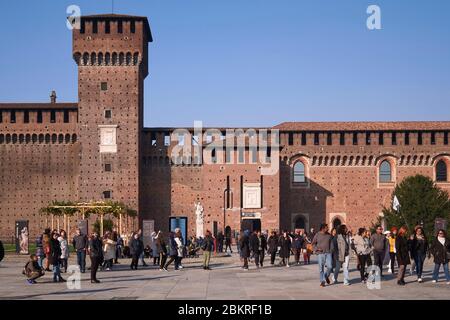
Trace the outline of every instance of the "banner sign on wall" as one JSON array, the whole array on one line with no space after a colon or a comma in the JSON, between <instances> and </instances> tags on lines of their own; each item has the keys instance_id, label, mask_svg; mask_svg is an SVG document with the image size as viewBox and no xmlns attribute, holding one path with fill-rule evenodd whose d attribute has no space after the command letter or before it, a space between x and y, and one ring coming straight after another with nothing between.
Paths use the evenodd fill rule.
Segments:
<instances>
[{"instance_id":1,"label":"banner sign on wall","mask_svg":"<svg viewBox=\"0 0 450 320\"><path fill-rule=\"evenodd\" d=\"M21 254L29 254L29 232L28 221L26 220L17 220L15 224L15 237L16 249L16 253Z\"/></svg>"},{"instance_id":2,"label":"banner sign on wall","mask_svg":"<svg viewBox=\"0 0 450 320\"><path fill-rule=\"evenodd\" d=\"M154 233L154 220L143 220L143 239L144 247L148 246L146 245L151 245L151 235L153 231Z\"/></svg>"}]
</instances>

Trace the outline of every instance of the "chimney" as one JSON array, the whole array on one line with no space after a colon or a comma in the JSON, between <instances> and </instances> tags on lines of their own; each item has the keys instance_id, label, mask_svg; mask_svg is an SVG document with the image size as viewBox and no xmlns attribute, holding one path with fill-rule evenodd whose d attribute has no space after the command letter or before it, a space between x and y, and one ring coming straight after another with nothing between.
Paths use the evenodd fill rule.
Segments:
<instances>
[{"instance_id":1,"label":"chimney","mask_svg":"<svg viewBox=\"0 0 450 320\"><path fill-rule=\"evenodd\" d=\"M56 97L57 99L56 92L54 90L51 92L50 99L51 103L56 103Z\"/></svg>"}]
</instances>

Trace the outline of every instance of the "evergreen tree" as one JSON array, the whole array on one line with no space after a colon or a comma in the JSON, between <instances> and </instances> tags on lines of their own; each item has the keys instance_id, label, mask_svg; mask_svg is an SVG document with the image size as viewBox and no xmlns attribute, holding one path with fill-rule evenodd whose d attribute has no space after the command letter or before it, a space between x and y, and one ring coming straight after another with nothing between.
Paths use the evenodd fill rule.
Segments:
<instances>
[{"instance_id":1,"label":"evergreen tree","mask_svg":"<svg viewBox=\"0 0 450 320\"><path fill-rule=\"evenodd\" d=\"M383 212L387 228L394 226L399 227L406 224L411 233L415 226L423 222L423 227L426 234L430 239L435 233L434 227L436 218L442 218L447 220L447 230L450 231L450 202L448 193L440 188L428 177L421 175L416 175L405 178L401 183L396 186L392 195L391 207L388 208L384 207ZM395 211L392 207L394 196L398 196L397 197L401 206L399 212Z\"/></svg>"}]
</instances>

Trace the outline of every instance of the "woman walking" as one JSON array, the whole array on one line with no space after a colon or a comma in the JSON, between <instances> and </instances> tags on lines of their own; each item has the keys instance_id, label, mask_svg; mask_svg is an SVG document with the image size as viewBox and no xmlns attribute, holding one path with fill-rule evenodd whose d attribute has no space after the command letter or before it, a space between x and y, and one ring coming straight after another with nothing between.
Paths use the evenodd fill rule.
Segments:
<instances>
[{"instance_id":1,"label":"woman walking","mask_svg":"<svg viewBox=\"0 0 450 320\"><path fill-rule=\"evenodd\" d=\"M270 264L274 266L277 250L278 252L278 241L279 243L278 237L276 231L272 230L267 242L268 246L268 252L270 255Z\"/></svg>"},{"instance_id":2,"label":"woman walking","mask_svg":"<svg viewBox=\"0 0 450 320\"><path fill-rule=\"evenodd\" d=\"M160 253L158 247L158 239L159 233L157 234L156 232L152 232L151 237L151 248L153 260L153 264L154 266L159 265L160 257Z\"/></svg>"},{"instance_id":3,"label":"woman walking","mask_svg":"<svg viewBox=\"0 0 450 320\"><path fill-rule=\"evenodd\" d=\"M169 254L170 258L165 265L163 269L166 271L168 271L168 267L173 261L174 263L174 270L178 270L178 245L176 240L175 239L176 236L172 231L169 236Z\"/></svg>"},{"instance_id":4,"label":"woman walking","mask_svg":"<svg viewBox=\"0 0 450 320\"><path fill-rule=\"evenodd\" d=\"M430 252L433 256L434 260L433 283L438 282L439 270L442 264L447 283L450 285L450 276L448 267L448 263L450 259L450 241L447 236L445 231L441 228L434 239L430 248Z\"/></svg>"},{"instance_id":5,"label":"woman walking","mask_svg":"<svg viewBox=\"0 0 450 320\"><path fill-rule=\"evenodd\" d=\"M312 240L306 231L305 231L304 235L303 250L302 248L303 254L304 265L309 264L310 264L310 257L313 252Z\"/></svg>"},{"instance_id":6,"label":"woman walking","mask_svg":"<svg viewBox=\"0 0 450 320\"><path fill-rule=\"evenodd\" d=\"M69 254L69 248L66 231L62 230L60 231L60 235L58 238L59 244L60 242L61 253L60 260L61 264L61 268L64 268L64 273L68 272L67 271Z\"/></svg>"},{"instance_id":7,"label":"woman walking","mask_svg":"<svg viewBox=\"0 0 450 320\"><path fill-rule=\"evenodd\" d=\"M106 232L103 241L104 261L103 267L106 271L110 271L111 270L113 266L113 262L116 258L116 246L117 242L112 239L112 235L110 232Z\"/></svg>"},{"instance_id":8,"label":"woman walking","mask_svg":"<svg viewBox=\"0 0 450 320\"><path fill-rule=\"evenodd\" d=\"M290 255L291 249L291 238L286 230L284 230L282 236L279 241L280 249L280 258L283 260L280 262L280 266L283 266L290 267L289 262Z\"/></svg>"},{"instance_id":9,"label":"woman walking","mask_svg":"<svg viewBox=\"0 0 450 320\"><path fill-rule=\"evenodd\" d=\"M424 262L428 251L428 242L423 229L421 226L416 228L414 236L412 241L411 248L413 258L415 262L416 266L417 281L422 284L422 275Z\"/></svg>"},{"instance_id":10,"label":"woman walking","mask_svg":"<svg viewBox=\"0 0 450 320\"><path fill-rule=\"evenodd\" d=\"M356 253L357 253L358 261L360 268L360 272L361 282L364 283L366 282L367 276L365 269L367 262L371 252L370 245L368 240L365 236L366 230L363 228L359 228L358 233L353 239Z\"/></svg>"},{"instance_id":11,"label":"woman walking","mask_svg":"<svg viewBox=\"0 0 450 320\"><path fill-rule=\"evenodd\" d=\"M248 270L248 262L250 255L250 249L249 234L248 236L249 231L247 230L245 230L239 240L240 255L244 262L243 268L244 270Z\"/></svg>"},{"instance_id":12,"label":"woman walking","mask_svg":"<svg viewBox=\"0 0 450 320\"><path fill-rule=\"evenodd\" d=\"M50 243L50 261L52 265L53 275L53 282L65 282L65 281L62 277L60 271L60 266L61 248L60 243L58 240L59 236L57 232L53 232L51 236Z\"/></svg>"},{"instance_id":13,"label":"woman walking","mask_svg":"<svg viewBox=\"0 0 450 320\"><path fill-rule=\"evenodd\" d=\"M406 226L402 226L398 231L398 235L396 239L396 255L399 266L399 269L397 279L397 284L403 286L406 284L404 280L407 265L411 264L409 254L408 240L406 236L407 229Z\"/></svg>"},{"instance_id":14,"label":"woman walking","mask_svg":"<svg viewBox=\"0 0 450 320\"><path fill-rule=\"evenodd\" d=\"M138 269L138 264L139 258L143 252L144 249L142 241L141 242L139 233L134 233L133 238L130 245L130 251L132 258L130 268L136 270Z\"/></svg>"},{"instance_id":15,"label":"woman walking","mask_svg":"<svg viewBox=\"0 0 450 320\"><path fill-rule=\"evenodd\" d=\"M35 254L37 258L37 262L40 268L43 268L43 263L45 256L45 254L43 246L43 236L42 234L37 237L35 242L36 244L36 252Z\"/></svg>"},{"instance_id":16,"label":"woman walking","mask_svg":"<svg viewBox=\"0 0 450 320\"><path fill-rule=\"evenodd\" d=\"M167 247L166 243L164 239L163 233L160 231L158 231L157 245L160 256L159 261L160 271L164 270L164 267L167 260Z\"/></svg>"},{"instance_id":17,"label":"woman walking","mask_svg":"<svg viewBox=\"0 0 450 320\"><path fill-rule=\"evenodd\" d=\"M334 282L337 283L338 281L338 277L341 265L343 269L344 279L344 285L349 285L349 271L348 266L349 268L350 248L350 241L347 230L346 225L342 224L338 228L337 233L337 237L336 243L337 241L336 262L336 266L334 270Z\"/></svg>"}]
</instances>

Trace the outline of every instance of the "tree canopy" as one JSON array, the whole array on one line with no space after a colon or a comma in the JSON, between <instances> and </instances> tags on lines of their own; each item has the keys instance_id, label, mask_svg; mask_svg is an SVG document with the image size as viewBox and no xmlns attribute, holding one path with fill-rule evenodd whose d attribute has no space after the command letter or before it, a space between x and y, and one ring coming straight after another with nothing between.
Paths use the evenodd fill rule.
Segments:
<instances>
[{"instance_id":1,"label":"tree canopy","mask_svg":"<svg viewBox=\"0 0 450 320\"><path fill-rule=\"evenodd\" d=\"M442 218L449 222L450 220L450 203L448 193L437 186L431 178L421 175L416 175L405 178L401 183L396 186L391 198L391 206L388 208L384 207L383 212L387 228L390 228L394 226L399 227L403 225L407 226L409 230L413 230L416 225L423 223L423 227L426 234L429 238L434 234L435 219ZM395 195L398 199L400 204L399 212L395 211L392 207ZM450 229L447 222L447 230Z\"/></svg>"}]
</instances>

